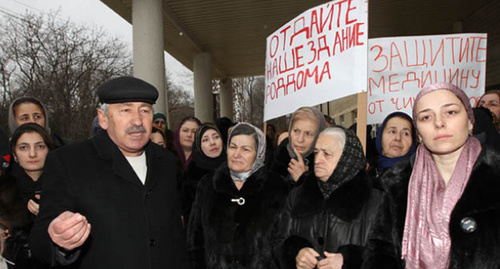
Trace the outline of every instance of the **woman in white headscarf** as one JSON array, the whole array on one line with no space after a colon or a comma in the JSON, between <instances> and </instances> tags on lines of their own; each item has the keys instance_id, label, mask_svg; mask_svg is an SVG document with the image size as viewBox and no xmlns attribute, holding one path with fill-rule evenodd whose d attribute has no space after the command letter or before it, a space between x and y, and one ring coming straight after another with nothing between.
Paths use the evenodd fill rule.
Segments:
<instances>
[{"instance_id":1,"label":"woman in white headscarf","mask_svg":"<svg viewBox=\"0 0 500 269\"><path fill-rule=\"evenodd\" d=\"M288 184L278 176L272 173L268 173L264 167L266 140L264 134L257 128L247 123L240 123L234 127L229 135L227 150L227 164L223 165L213 173L204 177L199 184L188 227L188 252L194 268L272 268L276 267L272 259L270 241L273 227L283 206L289 189Z\"/></svg>"}]
</instances>

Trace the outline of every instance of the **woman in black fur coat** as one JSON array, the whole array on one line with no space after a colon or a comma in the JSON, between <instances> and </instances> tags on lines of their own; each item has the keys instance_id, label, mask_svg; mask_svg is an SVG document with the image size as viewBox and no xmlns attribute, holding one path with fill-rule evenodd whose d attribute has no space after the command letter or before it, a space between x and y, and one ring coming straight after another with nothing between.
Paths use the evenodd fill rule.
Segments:
<instances>
[{"instance_id":1,"label":"woman in black fur coat","mask_svg":"<svg viewBox=\"0 0 500 269\"><path fill-rule=\"evenodd\" d=\"M270 239L273 229L288 193L289 186L280 176L267 172L264 167L265 150L266 146L264 134L258 128L246 123L240 123L234 127L228 138L227 163L223 165L212 174L205 176L199 184L188 227L188 252L194 268L272 268L277 267L272 260Z\"/></svg>"},{"instance_id":2,"label":"woman in black fur coat","mask_svg":"<svg viewBox=\"0 0 500 269\"><path fill-rule=\"evenodd\" d=\"M422 144L418 148L415 157L396 165L381 176L382 185L385 191L384 201L378 212L377 220L369 240L369 245L364 268L500 268L500 167L500 154L493 149L481 145L477 139L471 136L474 120L468 97L463 91L454 85L444 83L431 85L421 91L417 96L414 103L413 117Z\"/></svg>"},{"instance_id":3,"label":"woman in black fur coat","mask_svg":"<svg viewBox=\"0 0 500 269\"><path fill-rule=\"evenodd\" d=\"M339 127L325 129L319 136L315 146L315 164L314 173L308 172L302 176L300 185L294 188L288 198L280 221L279 230L275 240L275 255L279 260L281 268L360 268L362 261L362 255L375 214L382 197L379 191L372 188L372 183L365 169L366 161L360 141L354 134Z\"/></svg>"}]
</instances>

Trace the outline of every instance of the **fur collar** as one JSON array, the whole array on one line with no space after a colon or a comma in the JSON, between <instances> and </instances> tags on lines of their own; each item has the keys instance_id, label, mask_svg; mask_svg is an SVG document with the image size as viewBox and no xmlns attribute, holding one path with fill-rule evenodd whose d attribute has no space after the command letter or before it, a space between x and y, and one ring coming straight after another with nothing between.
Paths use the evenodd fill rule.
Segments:
<instances>
[{"instance_id":1,"label":"fur collar","mask_svg":"<svg viewBox=\"0 0 500 269\"><path fill-rule=\"evenodd\" d=\"M452 215L466 215L475 212L483 211L495 207L500 207L500 168L498 165L500 162L500 153L490 148L484 147L475 164L470 178L465 189L452 214ZM400 162L384 172L381 176L381 181L384 191L390 193L389 196L396 202L395 206L406 212L408 190L408 186L412 171L411 159Z\"/></svg>"},{"instance_id":2,"label":"fur collar","mask_svg":"<svg viewBox=\"0 0 500 269\"><path fill-rule=\"evenodd\" d=\"M365 170L360 170L355 177L340 186L332 192L330 197L325 201L313 172L309 172L305 174L303 183L292 191L292 217L301 218L319 213L324 210L332 214L345 221L350 221L357 217L362 209L370 198L372 190L371 183Z\"/></svg>"},{"instance_id":3,"label":"fur collar","mask_svg":"<svg viewBox=\"0 0 500 269\"><path fill-rule=\"evenodd\" d=\"M266 180L266 170L263 166L255 172L249 177L247 179L240 190L237 189L232 180L229 171L229 169L226 162L219 167L215 172L213 179L214 188L216 192L223 193L228 193L242 195L250 196L260 191L264 185Z\"/></svg>"},{"instance_id":4,"label":"fur collar","mask_svg":"<svg viewBox=\"0 0 500 269\"><path fill-rule=\"evenodd\" d=\"M496 151L489 148L484 148L474 166L473 171L462 196L456 206L452 216L459 215L469 215L475 213L489 210L500 207L500 169L498 164L500 164L500 154Z\"/></svg>"}]
</instances>

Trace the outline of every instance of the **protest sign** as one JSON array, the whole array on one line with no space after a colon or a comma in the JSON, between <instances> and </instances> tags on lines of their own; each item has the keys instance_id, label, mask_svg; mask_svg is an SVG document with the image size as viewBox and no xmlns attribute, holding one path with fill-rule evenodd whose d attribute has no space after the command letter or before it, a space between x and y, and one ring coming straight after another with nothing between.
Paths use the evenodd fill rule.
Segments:
<instances>
[{"instance_id":1,"label":"protest sign","mask_svg":"<svg viewBox=\"0 0 500 269\"><path fill-rule=\"evenodd\" d=\"M330 2L308 10L295 18L276 31L267 38L266 54L266 76L264 117L264 121L290 113L303 106L312 106L366 90L367 86L367 39L368 35L367 14L367 0L341 0Z\"/></svg>"},{"instance_id":2,"label":"protest sign","mask_svg":"<svg viewBox=\"0 0 500 269\"><path fill-rule=\"evenodd\" d=\"M367 119L367 124L381 123L388 114L395 111L402 111L411 116L412 112L414 99L420 90L431 84L438 83L453 83L465 91L469 97L471 105L475 105L478 99L485 91L487 34L454 34L452 35L416 36L389 38L378 38L369 40L368 82Z\"/></svg>"}]
</instances>

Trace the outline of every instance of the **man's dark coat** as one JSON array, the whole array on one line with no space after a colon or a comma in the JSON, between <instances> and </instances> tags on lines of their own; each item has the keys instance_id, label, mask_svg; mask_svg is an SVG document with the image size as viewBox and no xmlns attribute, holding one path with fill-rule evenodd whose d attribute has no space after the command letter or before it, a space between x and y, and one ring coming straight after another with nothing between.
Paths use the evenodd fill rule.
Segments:
<instances>
[{"instance_id":1,"label":"man's dark coat","mask_svg":"<svg viewBox=\"0 0 500 269\"><path fill-rule=\"evenodd\" d=\"M30 242L34 253L39 259L52 264L56 264L56 251L59 251L50 239L47 230L51 221L64 211L78 212L86 217L91 226L90 238L72 255L78 257L71 267L81 268L183 268L187 258L176 186L176 169L174 156L166 150L152 143L148 143L145 148L148 171L144 186L122 153L105 132L100 132L93 138L84 142L61 148L48 155L44 172L43 191L40 211L31 235ZM69 254L63 262L71 261L71 252Z\"/></svg>"}]
</instances>

